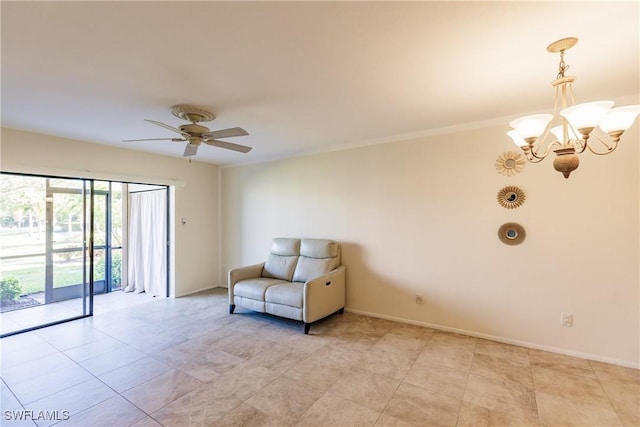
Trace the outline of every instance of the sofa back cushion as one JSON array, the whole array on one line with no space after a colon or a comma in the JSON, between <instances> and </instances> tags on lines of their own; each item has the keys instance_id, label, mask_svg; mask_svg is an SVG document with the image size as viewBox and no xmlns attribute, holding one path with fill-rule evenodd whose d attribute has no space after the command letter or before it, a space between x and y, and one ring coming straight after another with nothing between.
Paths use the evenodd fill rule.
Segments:
<instances>
[{"instance_id":1,"label":"sofa back cushion","mask_svg":"<svg viewBox=\"0 0 640 427\"><path fill-rule=\"evenodd\" d=\"M320 276L330 272L340 265L340 245L333 241L322 239L301 239L300 254L293 276L293 282L306 282Z\"/></svg>"},{"instance_id":2,"label":"sofa back cushion","mask_svg":"<svg viewBox=\"0 0 640 427\"><path fill-rule=\"evenodd\" d=\"M293 274L300 252L300 239L288 238L276 238L272 240L271 251L268 257L263 268L262 277L274 278L288 281L292 281Z\"/></svg>"}]
</instances>

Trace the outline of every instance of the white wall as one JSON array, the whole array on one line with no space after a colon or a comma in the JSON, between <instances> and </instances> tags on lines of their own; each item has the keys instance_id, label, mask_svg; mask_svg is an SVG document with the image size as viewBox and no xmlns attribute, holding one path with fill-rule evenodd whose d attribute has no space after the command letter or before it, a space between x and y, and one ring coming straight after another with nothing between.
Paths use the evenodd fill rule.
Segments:
<instances>
[{"instance_id":1,"label":"white wall","mask_svg":"<svg viewBox=\"0 0 640 427\"><path fill-rule=\"evenodd\" d=\"M615 153L600 158L588 153L581 155L581 165L567 181L552 166L552 157L537 165L527 164L522 173L510 178L497 173L493 164L500 153L514 149L502 126L260 164L222 169L222 274L231 268L264 260L272 237L283 236L330 238L343 243L343 262L347 267L347 308L353 311L462 331L506 341L636 367L639 363L639 182L638 123L634 124ZM508 210L497 204L496 195L504 185L519 185L526 191L526 202L518 209ZM521 246L507 246L498 241L497 230L503 223L513 221L523 224L528 236ZM560 312L573 313L574 327L560 327ZM424 305L415 304L415 293L424 294Z\"/></svg>"},{"instance_id":2,"label":"white wall","mask_svg":"<svg viewBox=\"0 0 640 427\"><path fill-rule=\"evenodd\" d=\"M218 205L219 201L218 166L141 152L116 148L104 145L90 144L61 138L3 128L0 149L0 168L4 171L41 174L46 173L57 175L176 185L173 193L176 219L174 244L175 256L175 296L181 296L219 285ZM181 224L181 218L188 220L186 225Z\"/></svg>"}]
</instances>

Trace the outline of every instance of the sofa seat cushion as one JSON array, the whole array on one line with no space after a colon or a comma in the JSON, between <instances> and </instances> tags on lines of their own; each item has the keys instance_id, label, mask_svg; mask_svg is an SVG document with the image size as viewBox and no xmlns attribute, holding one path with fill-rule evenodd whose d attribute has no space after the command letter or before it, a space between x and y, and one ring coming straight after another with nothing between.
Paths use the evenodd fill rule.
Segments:
<instances>
[{"instance_id":1,"label":"sofa seat cushion","mask_svg":"<svg viewBox=\"0 0 640 427\"><path fill-rule=\"evenodd\" d=\"M303 301L304 283L298 282L286 282L270 286L266 291L265 298L265 302L273 304L280 304L293 307L302 308L303 306Z\"/></svg>"},{"instance_id":2,"label":"sofa seat cushion","mask_svg":"<svg viewBox=\"0 0 640 427\"><path fill-rule=\"evenodd\" d=\"M234 295L255 300L264 301L266 292L269 287L280 284L285 283L283 280L263 277L262 278L258 278L243 280L236 283L234 287Z\"/></svg>"}]
</instances>

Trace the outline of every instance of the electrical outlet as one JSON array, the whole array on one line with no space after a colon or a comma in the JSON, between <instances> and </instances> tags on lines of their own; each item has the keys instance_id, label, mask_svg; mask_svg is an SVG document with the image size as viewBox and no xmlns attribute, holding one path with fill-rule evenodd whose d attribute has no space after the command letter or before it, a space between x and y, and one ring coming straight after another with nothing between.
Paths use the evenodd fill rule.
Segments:
<instances>
[{"instance_id":1,"label":"electrical outlet","mask_svg":"<svg viewBox=\"0 0 640 427\"><path fill-rule=\"evenodd\" d=\"M423 304L423 298L422 294L418 293L417 295L416 293L416 304Z\"/></svg>"},{"instance_id":2,"label":"electrical outlet","mask_svg":"<svg viewBox=\"0 0 640 427\"><path fill-rule=\"evenodd\" d=\"M561 313L561 326L570 327L572 327L573 323L573 315L570 313Z\"/></svg>"}]
</instances>

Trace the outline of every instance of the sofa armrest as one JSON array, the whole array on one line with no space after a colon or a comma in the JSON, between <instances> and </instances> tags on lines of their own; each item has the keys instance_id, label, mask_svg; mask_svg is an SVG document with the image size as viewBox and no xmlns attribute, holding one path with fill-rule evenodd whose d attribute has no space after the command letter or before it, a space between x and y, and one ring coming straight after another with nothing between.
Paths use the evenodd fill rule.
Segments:
<instances>
[{"instance_id":1,"label":"sofa armrest","mask_svg":"<svg viewBox=\"0 0 640 427\"><path fill-rule=\"evenodd\" d=\"M303 303L303 321L306 323L311 323L344 308L345 304L345 274L346 270L345 266L340 266L326 274L306 282L304 286Z\"/></svg>"},{"instance_id":2,"label":"sofa armrest","mask_svg":"<svg viewBox=\"0 0 640 427\"><path fill-rule=\"evenodd\" d=\"M242 280L244 280L261 277L262 271L265 263L263 261L262 263L231 269L228 274L228 287L229 303L233 305L233 289L236 283Z\"/></svg>"}]
</instances>

